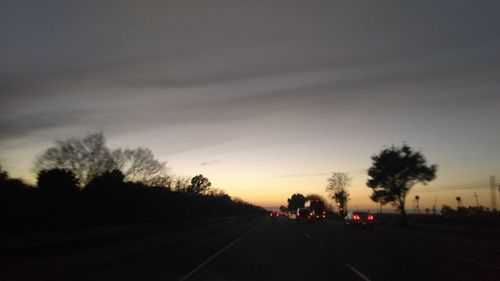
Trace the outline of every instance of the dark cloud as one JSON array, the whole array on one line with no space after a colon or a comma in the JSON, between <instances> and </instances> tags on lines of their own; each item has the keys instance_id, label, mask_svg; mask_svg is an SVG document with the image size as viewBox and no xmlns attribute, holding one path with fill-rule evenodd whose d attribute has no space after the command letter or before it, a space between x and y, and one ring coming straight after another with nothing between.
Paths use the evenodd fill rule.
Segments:
<instances>
[{"instance_id":1,"label":"dark cloud","mask_svg":"<svg viewBox=\"0 0 500 281\"><path fill-rule=\"evenodd\" d=\"M283 75L252 80L247 85L255 84L254 88L245 88L245 92L232 95L234 85L230 83L226 88L220 88L228 94L218 93L203 93L203 88L195 89L195 93L171 94L154 91L150 92L146 87L138 94L136 90L101 92L92 98L66 86L53 87L52 91L65 88L70 90L64 93L33 96L31 100L39 113L33 113L27 97L21 96L7 100L1 107L6 111L13 111L17 114L0 117L1 132L0 140L20 136L28 132L67 126L85 126L123 132L133 129L163 127L185 124L209 124L257 118L268 115L285 114L298 116L312 114L327 117L334 112L338 114L349 114L362 100L371 99L371 108L362 108L365 112L376 109L383 104L394 106L411 102L436 108L451 102L465 107L484 101L498 100L494 90L500 87L494 83L500 72L494 59L486 62L468 62L449 64L426 63L420 66L400 66L394 69L379 70L377 67L353 68L338 72L334 70L329 71ZM449 91L455 89L460 91L468 87L473 89L491 82L492 91L469 94ZM422 95L400 96L400 92L384 91L385 86L394 89L411 87L414 91ZM442 85L446 85L448 92L436 92ZM308 81L316 75L322 77L320 81ZM261 82L278 86L265 85L261 87ZM56 109L61 106L68 108L66 110ZM429 96L425 91L434 93Z\"/></svg>"},{"instance_id":2,"label":"dark cloud","mask_svg":"<svg viewBox=\"0 0 500 281\"><path fill-rule=\"evenodd\" d=\"M45 113L27 115L16 117L0 118L0 142L14 138L20 138L35 134L40 130L64 127L70 124L78 124L83 113L71 112L43 112Z\"/></svg>"},{"instance_id":3,"label":"dark cloud","mask_svg":"<svg viewBox=\"0 0 500 281\"><path fill-rule=\"evenodd\" d=\"M212 161L204 161L199 164L201 166L211 166L216 164L220 161L214 160L210 160Z\"/></svg>"},{"instance_id":4,"label":"dark cloud","mask_svg":"<svg viewBox=\"0 0 500 281\"><path fill-rule=\"evenodd\" d=\"M342 2L328 0L311 3L307 1L204 1L195 4L184 1L60 1L5 1L0 4L0 130L0 144L30 135L57 131L53 139L70 137L68 132L101 130L124 138L142 136L172 154L254 138L267 138L289 142L302 138L351 137L365 134L382 142L391 137L401 138L406 131L447 133L456 137L467 128L473 128L475 134L495 139L499 120L497 111L483 111L499 103L500 47L498 1L477 3L470 1L379 1L371 3Z\"/></svg>"}]
</instances>

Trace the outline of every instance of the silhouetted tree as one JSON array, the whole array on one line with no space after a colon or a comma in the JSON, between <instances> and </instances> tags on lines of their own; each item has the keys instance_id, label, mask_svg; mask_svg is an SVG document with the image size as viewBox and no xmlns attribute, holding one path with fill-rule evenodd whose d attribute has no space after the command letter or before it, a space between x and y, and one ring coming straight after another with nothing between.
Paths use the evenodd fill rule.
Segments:
<instances>
[{"instance_id":1,"label":"silhouetted tree","mask_svg":"<svg viewBox=\"0 0 500 281\"><path fill-rule=\"evenodd\" d=\"M110 151L105 144L105 139L102 133L90 134L81 139L76 138L72 138L62 141L57 141L54 146L49 148L41 155L35 159L34 169L37 173L43 170L58 169L64 169L72 171L78 178L81 186L86 185L90 180L106 171L114 168L115 164Z\"/></svg>"},{"instance_id":2,"label":"silhouetted tree","mask_svg":"<svg viewBox=\"0 0 500 281\"><path fill-rule=\"evenodd\" d=\"M182 192L186 192L186 191L190 185L190 181L191 179L187 177L176 177L176 178L173 182L172 190Z\"/></svg>"},{"instance_id":3,"label":"silhouetted tree","mask_svg":"<svg viewBox=\"0 0 500 281\"><path fill-rule=\"evenodd\" d=\"M154 186L164 185L169 183L169 178L166 174L166 162L162 162L156 159L151 151L147 148L138 148L134 149L114 149L111 153L114 163L114 169L120 170L124 175L126 181L141 182L147 185Z\"/></svg>"},{"instance_id":4,"label":"silhouetted tree","mask_svg":"<svg viewBox=\"0 0 500 281\"><path fill-rule=\"evenodd\" d=\"M457 211L461 206L461 197L459 196L456 197L457 205Z\"/></svg>"},{"instance_id":5,"label":"silhouetted tree","mask_svg":"<svg viewBox=\"0 0 500 281\"><path fill-rule=\"evenodd\" d=\"M65 169L52 169L48 170L43 170L38 173L37 180L37 186L40 191L48 194L55 195L64 195L74 193L79 190L78 184L78 180L73 172L69 170Z\"/></svg>"},{"instance_id":6,"label":"silhouetted tree","mask_svg":"<svg viewBox=\"0 0 500 281\"><path fill-rule=\"evenodd\" d=\"M32 189L32 186L29 185L22 181L23 180L12 178L10 177L7 171L3 170L1 166L0 167L0 190L9 192L10 191L15 190ZM1 196L0 196L1 199L3 197Z\"/></svg>"},{"instance_id":7,"label":"silhouetted tree","mask_svg":"<svg viewBox=\"0 0 500 281\"><path fill-rule=\"evenodd\" d=\"M215 188L211 188L205 192L207 193L205 194L212 196L223 196L227 195L225 191L223 189Z\"/></svg>"},{"instance_id":8,"label":"silhouetted tree","mask_svg":"<svg viewBox=\"0 0 500 281\"><path fill-rule=\"evenodd\" d=\"M170 176L166 175L159 175L147 180L146 185L152 187L156 187L163 188L171 190L173 188L174 184L174 178Z\"/></svg>"},{"instance_id":9,"label":"silhouetted tree","mask_svg":"<svg viewBox=\"0 0 500 281\"><path fill-rule=\"evenodd\" d=\"M89 219L98 225L115 224L124 224L137 223L141 221L147 221L152 214L147 210L154 209L156 198L152 197L143 184L139 183L127 183L123 181L125 177L121 171L116 170L107 171L98 176L94 177L86 186L83 190L83 199Z\"/></svg>"},{"instance_id":10,"label":"silhouetted tree","mask_svg":"<svg viewBox=\"0 0 500 281\"><path fill-rule=\"evenodd\" d=\"M115 170L120 170L127 181L140 182L150 186L171 183L168 180L166 162L162 162L154 158L153 154L148 148L124 149L118 149L112 150L106 146L106 140L102 133L94 133L81 138L72 138L62 141L57 141L55 146L47 149L44 154L37 157L35 161L34 168L36 172L55 168L71 170L79 178L81 186L85 186L93 178L107 171Z\"/></svg>"},{"instance_id":11,"label":"silhouetted tree","mask_svg":"<svg viewBox=\"0 0 500 281\"><path fill-rule=\"evenodd\" d=\"M38 215L38 203L36 190L31 186L18 179L10 178L9 173L0 167L0 232L7 232L14 233L20 230L29 230L34 228L37 222L33 218Z\"/></svg>"},{"instance_id":12,"label":"silhouetted tree","mask_svg":"<svg viewBox=\"0 0 500 281\"><path fill-rule=\"evenodd\" d=\"M209 180L201 175L189 179L178 178L179 183L175 183L173 178L165 179L165 185L147 185L141 182L127 182L124 174L119 170L105 171L90 179L81 192L76 175L69 169L57 168L46 170L40 170L38 174L38 188L34 188L17 179L10 179L8 173L0 168L0 233L16 233L32 231L48 230L143 223L177 223L187 220L260 213L265 213L264 209L251 204L237 198L232 199L221 189L212 188ZM176 191L165 187L177 186Z\"/></svg>"},{"instance_id":13,"label":"silhouetted tree","mask_svg":"<svg viewBox=\"0 0 500 281\"><path fill-rule=\"evenodd\" d=\"M336 202L339 207L339 213L344 214L347 210L347 202L349 198L348 188L351 186L352 179L349 177L348 173L340 172L333 172L328 179L328 183L326 189L330 194L331 198Z\"/></svg>"},{"instance_id":14,"label":"silhouetted tree","mask_svg":"<svg viewBox=\"0 0 500 281\"><path fill-rule=\"evenodd\" d=\"M89 182L85 188L85 191L91 192L94 191L98 192L103 191L109 191L118 189L123 186L125 177L123 173L119 170L113 170L111 171L106 171L100 175L95 177Z\"/></svg>"},{"instance_id":15,"label":"silhouetted tree","mask_svg":"<svg viewBox=\"0 0 500 281\"><path fill-rule=\"evenodd\" d=\"M196 195L198 194L202 194L207 191L211 186L209 179L200 174L196 176L191 179L191 184L187 187L186 191L187 193Z\"/></svg>"},{"instance_id":16,"label":"silhouetted tree","mask_svg":"<svg viewBox=\"0 0 500 281\"><path fill-rule=\"evenodd\" d=\"M452 217L456 215L456 211L451 208L451 207L447 205L443 205L441 210L441 214L446 217Z\"/></svg>"},{"instance_id":17,"label":"silhouetted tree","mask_svg":"<svg viewBox=\"0 0 500 281\"><path fill-rule=\"evenodd\" d=\"M286 207L282 205L279 207L279 209L281 212L285 212L288 211L287 207Z\"/></svg>"},{"instance_id":18,"label":"silhouetted tree","mask_svg":"<svg viewBox=\"0 0 500 281\"><path fill-rule=\"evenodd\" d=\"M40 220L49 227L62 228L76 223L78 212L78 201L79 189L78 180L72 171L64 169L51 169L49 170L43 170L38 173L37 180L37 186L39 191L40 205Z\"/></svg>"},{"instance_id":19,"label":"silhouetted tree","mask_svg":"<svg viewBox=\"0 0 500 281\"><path fill-rule=\"evenodd\" d=\"M5 172L0 165L0 183L1 183L5 182L8 178L8 174L6 170Z\"/></svg>"},{"instance_id":20,"label":"silhouetted tree","mask_svg":"<svg viewBox=\"0 0 500 281\"><path fill-rule=\"evenodd\" d=\"M291 198L287 199L288 203L288 210L295 212L298 208L303 208L305 205L305 203L307 200L305 196L299 193L291 195Z\"/></svg>"},{"instance_id":21,"label":"silhouetted tree","mask_svg":"<svg viewBox=\"0 0 500 281\"><path fill-rule=\"evenodd\" d=\"M400 211L402 224L406 224L406 217L405 204L406 196L410 189L417 183L421 183L425 184L435 178L435 174L437 169L436 165L427 166L424 156L419 152L414 152L408 145L404 144L401 148L393 146L390 148L382 150L380 154L372 156L372 165L368 171L369 180L366 185L371 188L373 192L370 198L374 201L384 204L391 203Z\"/></svg>"},{"instance_id":22,"label":"silhouetted tree","mask_svg":"<svg viewBox=\"0 0 500 281\"><path fill-rule=\"evenodd\" d=\"M7 171L3 170L1 166L0 167L0 199L2 199L8 200L13 199L8 197L14 193L18 193L28 189L33 189L33 187L19 179L11 178L8 173Z\"/></svg>"}]
</instances>

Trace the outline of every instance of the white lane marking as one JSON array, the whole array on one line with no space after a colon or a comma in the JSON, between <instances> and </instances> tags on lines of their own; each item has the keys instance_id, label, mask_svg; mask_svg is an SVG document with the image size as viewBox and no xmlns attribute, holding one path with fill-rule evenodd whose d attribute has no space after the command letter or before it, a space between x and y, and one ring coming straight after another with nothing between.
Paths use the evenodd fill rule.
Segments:
<instances>
[{"instance_id":1,"label":"white lane marking","mask_svg":"<svg viewBox=\"0 0 500 281\"><path fill-rule=\"evenodd\" d=\"M180 279L178 280L180 281L184 281L188 279L203 267L218 256L242 239L249 233L254 230L262 224L260 224L256 225L256 226L244 233L240 236L227 245L212 256L206 260L196 267L191 271Z\"/></svg>"},{"instance_id":2,"label":"white lane marking","mask_svg":"<svg viewBox=\"0 0 500 281\"><path fill-rule=\"evenodd\" d=\"M325 246L324 245L320 243L319 245L322 250L325 251L327 250Z\"/></svg>"},{"instance_id":3,"label":"white lane marking","mask_svg":"<svg viewBox=\"0 0 500 281\"><path fill-rule=\"evenodd\" d=\"M304 236L309 239L311 239L313 238L309 235L305 233L304 232Z\"/></svg>"},{"instance_id":4,"label":"white lane marking","mask_svg":"<svg viewBox=\"0 0 500 281\"><path fill-rule=\"evenodd\" d=\"M371 280L355 268L349 264L345 264L346 266L359 276L359 277L365 281L371 281Z\"/></svg>"},{"instance_id":5,"label":"white lane marking","mask_svg":"<svg viewBox=\"0 0 500 281\"><path fill-rule=\"evenodd\" d=\"M464 261L465 261L476 264L481 265L487 267L493 268L499 270L500 270L500 267L495 265L490 264L478 261L467 258L462 257L453 255L449 255L449 257L450 257Z\"/></svg>"}]
</instances>

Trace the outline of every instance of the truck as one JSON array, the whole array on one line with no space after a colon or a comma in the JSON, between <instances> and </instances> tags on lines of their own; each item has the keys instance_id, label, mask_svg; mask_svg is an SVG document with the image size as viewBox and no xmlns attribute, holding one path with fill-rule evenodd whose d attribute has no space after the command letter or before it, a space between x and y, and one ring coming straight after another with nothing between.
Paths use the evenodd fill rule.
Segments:
<instances>
[{"instance_id":1,"label":"truck","mask_svg":"<svg viewBox=\"0 0 500 281\"><path fill-rule=\"evenodd\" d=\"M322 221L326 219L326 210L325 205L323 201L319 199L311 199L309 203L309 207L312 213L312 215L315 220L319 220Z\"/></svg>"}]
</instances>

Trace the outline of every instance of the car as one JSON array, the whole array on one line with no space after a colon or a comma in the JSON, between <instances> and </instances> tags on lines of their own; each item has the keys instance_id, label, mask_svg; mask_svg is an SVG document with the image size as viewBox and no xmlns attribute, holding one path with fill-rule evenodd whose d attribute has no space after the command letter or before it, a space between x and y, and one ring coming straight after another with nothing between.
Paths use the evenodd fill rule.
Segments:
<instances>
[{"instance_id":1,"label":"car","mask_svg":"<svg viewBox=\"0 0 500 281\"><path fill-rule=\"evenodd\" d=\"M299 223L304 222L311 223L313 219L313 215L311 210L308 208L298 208L296 214L296 222Z\"/></svg>"},{"instance_id":2,"label":"car","mask_svg":"<svg viewBox=\"0 0 500 281\"><path fill-rule=\"evenodd\" d=\"M276 211L270 211L270 215L269 213L271 219L275 219L279 217L279 213Z\"/></svg>"},{"instance_id":3,"label":"car","mask_svg":"<svg viewBox=\"0 0 500 281\"><path fill-rule=\"evenodd\" d=\"M372 214L368 212L351 211L345 216L344 221L346 227L352 227L356 226L372 228L375 220L375 216Z\"/></svg>"},{"instance_id":4,"label":"car","mask_svg":"<svg viewBox=\"0 0 500 281\"><path fill-rule=\"evenodd\" d=\"M323 211L315 212L317 211L313 212L313 217L316 219L314 220L321 221L325 221L326 219L326 212L324 209Z\"/></svg>"}]
</instances>

